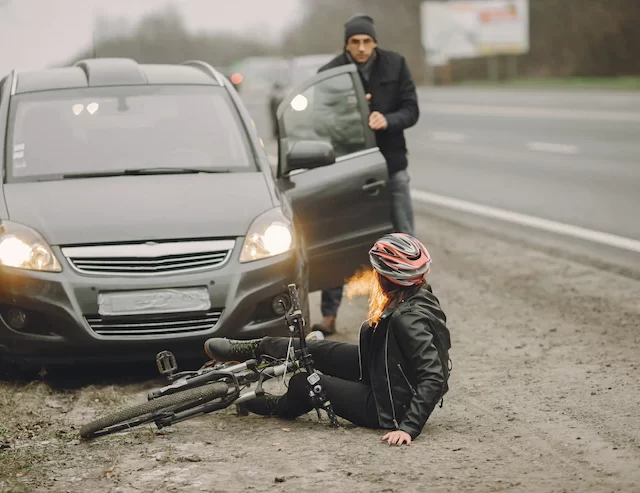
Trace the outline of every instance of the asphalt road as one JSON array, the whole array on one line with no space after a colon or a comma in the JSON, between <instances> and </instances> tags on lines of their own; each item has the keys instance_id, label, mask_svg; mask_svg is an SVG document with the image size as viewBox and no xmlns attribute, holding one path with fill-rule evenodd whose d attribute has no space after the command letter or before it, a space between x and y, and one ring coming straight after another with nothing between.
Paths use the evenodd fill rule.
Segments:
<instances>
[{"instance_id":1,"label":"asphalt road","mask_svg":"<svg viewBox=\"0 0 640 493\"><path fill-rule=\"evenodd\" d=\"M640 94L635 92L471 89L467 88L420 88L419 93L421 117L417 125L407 131L413 190L427 194L413 194L419 210L443 212L477 225L490 224L494 229L511 232L523 227L520 217L509 221L489 219L477 210L488 207L498 209L501 215L524 215L538 222L524 226L527 237L547 241L550 245L599 258L628 267L640 267ZM269 128L263 105L254 100L248 104L262 133L269 139ZM449 201L462 201L469 206L456 211ZM587 231L586 239L570 229L581 228ZM552 221L552 228L538 227L537 223Z\"/></svg>"},{"instance_id":2,"label":"asphalt road","mask_svg":"<svg viewBox=\"0 0 640 493\"><path fill-rule=\"evenodd\" d=\"M449 90L422 91L420 101L422 116L418 124L407 132L415 187L427 191L630 238L640 240L640 94L608 94L548 92L543 93Z\"/></svg>"},{"instance_id":3,"label":"asphalt road","mask_svg":"<svg viewBox=\"0 0 640 493\"><path fill-rule=\"evenodd\" d=\"M466 89L424 89L420 91L421 118L417 125L407 132L414 189L445 197L499 209L505 213L526 215L540 221L553 221L553 233L536 226L523 231L528 239L543 240L551 246L585 255L628 268L640 268L640 94L631 92L487 90ZM465 220L474 224L486 224L485 218L477 216L473 207L464 210ZM523 223L516 218L514 222L493 224L494 229L511 232ZM587 229L589 240L577 239L571 227ZM614 235L619 238L600 240L604 235Z\"/></svg>"}]
</instances>

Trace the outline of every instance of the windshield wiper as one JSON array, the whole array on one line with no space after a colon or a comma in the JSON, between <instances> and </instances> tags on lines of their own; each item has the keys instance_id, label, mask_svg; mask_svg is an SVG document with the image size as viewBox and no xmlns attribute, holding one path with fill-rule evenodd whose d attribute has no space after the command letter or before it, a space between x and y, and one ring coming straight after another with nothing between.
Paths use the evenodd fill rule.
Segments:
<instances>
[{"instance_id":1,"label":"windshield wiper","mask_svg":"<svg viewBox=\"0 0 640 493\"><path fill-rule=\"evenodd\" d=\"M178 167L147 167L149 168L131 169L124 170L123 174L128 175L150 174L179 173L177 174L188 173L205 173L210 174L229 173L230 169L225 169L219 168L215 169Z\"/></svg>"},{"instance_id":2,"label":"windshield wiper","mask_svg":"<svg viewBox=\"0 0 640 493\"><path fill-rule=\"evenodd\" d=\"M229 169L218 168L214 169L186 168L184 167L148 167L150 168L131 169L127 169L119 171L107 172L98 172L76 173L64 174L62 179L76 179L102 177L114 177L119 176L169 174L205 173L209 174L230 173Z\"/></svg>"}]
</instances>

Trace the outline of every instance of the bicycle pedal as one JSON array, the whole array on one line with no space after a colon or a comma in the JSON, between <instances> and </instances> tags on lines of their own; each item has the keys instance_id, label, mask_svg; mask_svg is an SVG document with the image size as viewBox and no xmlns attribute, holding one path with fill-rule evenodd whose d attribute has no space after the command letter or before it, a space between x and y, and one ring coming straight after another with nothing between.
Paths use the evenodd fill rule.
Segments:
<instances>
[{"instance_id":1,"label":"bicycle pedal","mask_svg":"<svg viewBox=\"0 0 640 493\"><path fill-rule=\"evenodd\" d=\"M177 363L175 357L172 352L168 351L162 351L156 355L156 363L159 373L165 376L171 376L177 369Z\"/></svg>"}]
</instances>

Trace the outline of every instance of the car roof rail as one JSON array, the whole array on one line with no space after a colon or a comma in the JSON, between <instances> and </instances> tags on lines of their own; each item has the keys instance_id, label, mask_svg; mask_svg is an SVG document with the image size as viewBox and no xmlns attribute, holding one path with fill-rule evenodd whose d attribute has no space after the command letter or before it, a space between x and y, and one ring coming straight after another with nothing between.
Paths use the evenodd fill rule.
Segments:
<instances>
[{"instance_id":1,"label":"car roof rail","mask_svg":"<svg viewBox=\"0 0 640 493\"><path fill-rule=\"evenodd\" d=\"M12 69L11 73L12 77L12 79L10 91L10 96L14 96L16 94L17 88L18 75L15 69Z\"/></svg>"},{"instance_id":2,"label":"car roof rail","mask_svg":"<svg viewBox=\"0 0 640 493\"><path fill-rule=\"evenodd\" d=\"M122 85L142 85L147 83L146 79L137 62L130 58L89 58L76 61L73 66L82 69L86 77L89 86Z\"/></svg>"},{"instance_id":3,"label":"car roof rail","mask_svg":"<svg viewBox=\"0 0 640 493\"><path fill-rule=\"evenodd\" d=\"M224 80L221 74L211 65L203 61L197 60L191 60L183 62L183 65L191 66L199 69L203 71L212 77L217 81L220 86L224 86Z\"/></svg>"}]
</instances>

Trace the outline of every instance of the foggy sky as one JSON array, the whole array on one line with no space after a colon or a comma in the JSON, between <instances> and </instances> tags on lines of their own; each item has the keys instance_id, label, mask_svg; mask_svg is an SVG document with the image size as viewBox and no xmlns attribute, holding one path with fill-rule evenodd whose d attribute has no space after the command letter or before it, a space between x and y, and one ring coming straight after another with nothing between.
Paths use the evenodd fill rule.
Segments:
<instances>
[{"instance_id":1,"label":"foggy sky","mask_svg":"<svg viewBox=\"0 0 640 493\"><path fill-rule=\"evenodd\" d=\"M0 78L13 69L29 70L42 68L48 64L63 62L91 44L94 22L97 16L107 14L110 18L123 16L133 23L149 11L163 9L170 2L166 0L0 0ZM249 30L271 39L280 35L290 20L296 21L301 15L302 0L173 0L174 4L180 9L189 28L196 31L207 30L221 30L241 32Z\"/></svg>"}]
</instances>

